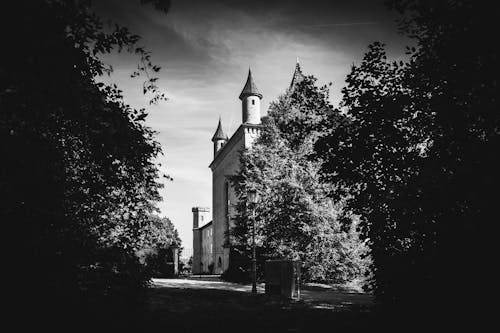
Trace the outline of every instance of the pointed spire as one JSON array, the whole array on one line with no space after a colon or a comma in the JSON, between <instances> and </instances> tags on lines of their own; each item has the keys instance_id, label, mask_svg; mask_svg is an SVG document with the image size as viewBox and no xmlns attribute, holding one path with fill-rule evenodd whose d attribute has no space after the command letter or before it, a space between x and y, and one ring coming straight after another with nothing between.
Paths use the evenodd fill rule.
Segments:
<instances>
[{"instance_id":1,"label":"pointed spire","mask_svg":"<svg viewBox=\"0 0 500 333\"><path fill-rule=\"evenodd\" d=\"M293 89L293 87L303 80L305 76L304 75L302 72L299 61L299 59L297 56L296 60L296 64L295 69L291 83L289 89Z\"/></svg>"},{"instance_id":2,"label":"pointed spire","mask_svg":"<svg viewBox=\"0 0 500 333\"><path fill-rule=\"evenodd\" d=\"M221 118L219 115L219 120L217 129L212 138L212 140L213 142L219 140L226 140L228 139L227 135L223 132L221 122Z\"/></svg>"},{"instance_id":3,"label":"pointed spire","mask_svg":"<svg viewBox=\"0 0 500 333\"><path fill-rule=\"evenodd\" d=\"M251 72L251 71L250 67L249 70L247 80L245 85L241 93L240 94L239 99L241 99L246 96L258 96L262 100L263 96L259 91L256 85L253 80Z\"/></svg>"}]
</instances>

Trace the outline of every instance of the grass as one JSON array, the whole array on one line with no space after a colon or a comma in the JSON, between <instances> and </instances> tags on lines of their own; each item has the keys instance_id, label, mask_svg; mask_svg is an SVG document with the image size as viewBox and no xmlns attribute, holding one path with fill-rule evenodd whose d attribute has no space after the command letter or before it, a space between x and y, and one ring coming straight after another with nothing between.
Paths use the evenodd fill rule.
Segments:
<instances>
[{"instance_id":1,"label":"grass","mask_svg":"<svg viewBox=\"0 0 500 333\"><path fill-rule=\"evenodd\" d=\"M150 301L143 322L149 329L156 329L160 331L175 328L175 332L230 332L315 332L329 327L346 332L355 331L368 327L373 319L373 315L368 307L360 306L354 304L340 307L323 307L303 301L292 301L261 294L254 296L247 292L213 289L161 288L150 288Z\"/></svg>"}]
</instances>

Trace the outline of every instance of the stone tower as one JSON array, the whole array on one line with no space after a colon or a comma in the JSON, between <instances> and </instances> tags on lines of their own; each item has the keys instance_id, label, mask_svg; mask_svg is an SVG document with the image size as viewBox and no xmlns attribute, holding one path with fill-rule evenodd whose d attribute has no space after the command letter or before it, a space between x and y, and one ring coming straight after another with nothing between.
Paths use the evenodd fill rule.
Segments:
<instances>
[{"instance_id":1,"label":"stone tower","mask_svg":"<svg viewBox=\"0 0 500 333\"><path fill-rule=\"evenodd\" d=\"M194 207L192 208L193 218L193 229L197 229L204 224L208 222L209 222L209 215L210 209L207 207Z\"/></svg>"},{"instance_id":2,"label":"stone tower","mask_svg":"<svg viewBox=\"0 0 500 333\"><path fill-rule=\"evenodd\" d=\"M192 263L193 274L201 274L201 269L200 264L202 261L203 250L202 241L202 231L200 227L209 221L209 217L210 209L205 207L192 207L193 219L193 265Z\"/></svg>"},{"instance_id":3,"label":"stone tower","mask_svg":"<svg viewBox=\"0 0 500 333\"><path fill-rule=\"evenodd\" d=\"M259 91L253 80L251 70L249 69L247 80L245 86L240 94L239 98L242 102L242 119L243 124L252 124L257 125L261 123L260 103L263 96Z\"/></svg>"},{"instance_id":4,"label":"stone tower","mask_svg":"<svg viewBox=\"0 0 500 333\"><path fill-rule=\"evenodd\" d=\"M219 121L217 129L212 138L212 142L214 143L214 156L217 154L228 140L228 139L227 135L223 132L221 123L221 119L219 116Z\"/></svg>"}]
</instances>

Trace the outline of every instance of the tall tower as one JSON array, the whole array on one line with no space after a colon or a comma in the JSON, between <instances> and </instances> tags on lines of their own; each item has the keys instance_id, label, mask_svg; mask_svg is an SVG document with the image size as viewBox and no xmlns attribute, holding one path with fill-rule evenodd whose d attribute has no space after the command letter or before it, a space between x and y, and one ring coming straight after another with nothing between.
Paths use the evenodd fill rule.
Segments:
<instances>
[{"instance_id":1,"label":"tall tower","mask_svg":"<svg viewBox=\"0 0 500 333\"><path fill-rule=\"evenodd\" d=\"M263 96L259 91L252 78L251 70L249 68L248 77L245 86L240 94L239 98L242 102L242 119L244 124L260 124L261 122L260 103Z\"/></svg>"},{"instance_id":2,"label":"tall tower","mask_svg":"<svg viewBox=\"0 0 500 333\"><path fill-rule=\"evenodd\" d=\"M192 207L193 219L193 260L192 269L194 274L200 274L202 269L200 264L202 261L202 236L201 232L200 227L208 221L210 209L203 207Z\"/></svg>"},{"instance_id":3,"label":"tall tower","mask_svg":"<svg viewBox=\"0 0 500 333\"><path fill-rule=\"evenodd\" d=\"M209 222L209 217L210 209L206 207L194 207L192 208L193 218L193 229L197 229L202 226L208 222Z\"/></svg>"},{"instance_id":4,"label":"tall tower","mask_svg":"<svg viewBox=\"0 0 500 333\"><path fill-rule=\"evenodd\" d=\"M212 142L214 143L214 158L217 153L224 145L228 140L228 139L227 135L223 132L221 123L221 119L219 116L219 121L217 129L212 138Z\"/></svg>"}]
</instances>

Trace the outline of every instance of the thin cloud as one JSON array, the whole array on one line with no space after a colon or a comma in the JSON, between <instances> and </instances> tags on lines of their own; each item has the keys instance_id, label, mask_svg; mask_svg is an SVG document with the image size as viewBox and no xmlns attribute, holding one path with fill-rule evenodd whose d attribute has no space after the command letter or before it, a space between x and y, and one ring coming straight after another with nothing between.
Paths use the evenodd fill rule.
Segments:
<instances>
[{"instance_id":1,"label":"thin cloud","mask_svg":"<svg viewBox=\"0 0 500 333\"><path fill-rule=\"evenodd\" d=\"M372 25L376 25L380 23L378 22L349 22L345 23L329 23L325 24L305 25L299 25L298 27L314 28L331 27L340 27L355 26Z\"/></svg>"}]
</instances>

